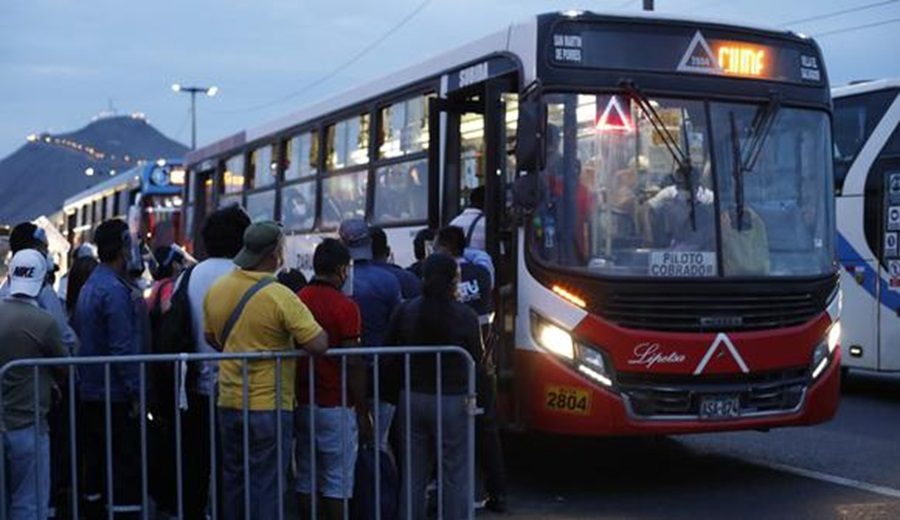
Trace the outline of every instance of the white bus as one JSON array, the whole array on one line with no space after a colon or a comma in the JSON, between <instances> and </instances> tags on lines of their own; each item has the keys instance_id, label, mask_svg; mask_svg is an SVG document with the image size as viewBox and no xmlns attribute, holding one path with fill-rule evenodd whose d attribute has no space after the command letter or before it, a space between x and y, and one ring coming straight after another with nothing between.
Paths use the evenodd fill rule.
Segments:
<instances>
[{"instance_id":1,"label":"white bus","mask_svg":"<svg viewBox=\"0 0 900 520\"><path fill-rule=\"evenodd\" d=\"M656 15L603 15L583 11L540 15L257 128L248 129L187 154L186 235L197 237L203 217L217 207L239 201L255 219L279 219L289 234L286 259L293 267L309 267L314 244L352 216L385 228L398 265L412 264L412 238L420 228L444 226L460 212L471 189L485 186L486 246L495 261L500 412L506 420L526 429L573 435L626 435L754 429L818 423L832 418L838 404L840 357L834 231L830 86L820 52L814 40L788 31Z\"/></svg>"},{"instance_id":2,"label":"white bus","mask_svg":"<svg viewBox=\"0 0 900 520\"><path fill-rule=\"evenodd\" d=\"M833 89L834 111L835 182L838 238L837 249L841 266L841 285L844 299L842 344L845 350L844 367L884 371L900 371L900 252L897 247L900 234L900 79L861 82Z\"/></svg>"}]
</instances>

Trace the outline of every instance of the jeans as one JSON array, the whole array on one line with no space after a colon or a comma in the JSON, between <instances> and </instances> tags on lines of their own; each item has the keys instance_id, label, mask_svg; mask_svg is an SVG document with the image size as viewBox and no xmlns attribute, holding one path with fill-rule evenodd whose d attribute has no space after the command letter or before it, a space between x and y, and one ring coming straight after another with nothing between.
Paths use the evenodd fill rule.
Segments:
<instances>
[{"instance_id":1,"label":"jeans","mask_svg":"<svg viewBox=\"0 0 900 520\"><path fill-rule=\"evenodd\" d=\"M3 439L7 469L7 503L2 506L7 508L9 520L30 520L47 518L50 484L50 459L49 436L47 432L38 433L35 425L10 431L3 433Z\"/></svg>"},{"instance_id":2,"label":"jeans","mask_svg":"<svg viewBox=\"0 0 900 520\"><path fill-rule=\"evenodd\" d=\"M375 421L377 412L377 421L378 433L382 450L390 451L390 436L391 428L396 410L396 406L386 401L379 401L376 408L374 400L369 399L373 421ZM373 423L372 434L375 435L375 425Z\"/></svg>"},{"instance_id":3,"label":"jeans","mask_svg":"<svg viewBox=\"0 0 900 520\"><path fill-rule=\"evenodd\" d=\"M316 493L324 497L334 499L353 498L353 489L358 448L358 432L356 414L354 408L336 407L315 407ZM297 475L295 490L299 493L309 495L312 491L310 444L311 424L309 420L310 406L299 406L296 411L295 421L296 429L296 453Z\"/></svg>"},{"instance_id":4,"label":"jeans","mask_svg":"<svg viewBox=\"0 0 900 520\"><path fill-rule=\"evenodd\" d=\"M410 442L410 461L404 460L402 468L409 464L411 474L403 476L403 489L400 499L400 518L426 519L426 488L432 477L436 458L440 455L442 470L440 477L442 488L442 511L444 520L464 519L474 498L473 484L467 481L467 432L468 418L464 395L442 395L442 411L441 423L442 429L441 454L437 450L437 431L438 425L436 395L412 392L408 395L401 392L399 417L401 434L404 438L403 446ZM406 438L406 416L408 412L410 421L410 438ZM411 510L407 510L407 497L411 501ZM406 456L405 449L401 458Z\"/></svg>"},{"instance_id":5,"label":"jeans","mask_svg":"<svg viewBox=\"0 0 900 520\"><path fill-rule=\"evenodd\" d=\"M291 454L293 423L293 411L281 411L281 460L278 460L277 445L277 411L248 411L248 423L249 507L249 520L277 518L279 508L284 497L278 495L278 467L282 469L282 490L287 491L286 480ZM222 476L225 495L222 499L223 509L220 513L225 520L244 519L245 506L244 501L245 490L243 441L244 411L219 407L220 434L222 443Z\"/></svg>"}]
</instances>

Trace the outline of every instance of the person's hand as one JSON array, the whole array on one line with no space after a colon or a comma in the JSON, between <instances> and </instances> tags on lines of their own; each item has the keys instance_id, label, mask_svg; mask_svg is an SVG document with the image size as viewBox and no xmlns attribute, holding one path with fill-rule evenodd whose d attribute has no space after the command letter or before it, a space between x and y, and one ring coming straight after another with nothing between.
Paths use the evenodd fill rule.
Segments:
<instances>
[{"instance_id":1,"label":"person's hand","mask_svg":"<svg viewBox=\"0 0 900 520\"><path fill-rule=\"evenodd\" d=\"M359 435L359 441L361 445L372 441L374 434L374 428L373 419L371 414L367 407L365 409L357 408L357 423Z\"/></svg>"}]
</instances>

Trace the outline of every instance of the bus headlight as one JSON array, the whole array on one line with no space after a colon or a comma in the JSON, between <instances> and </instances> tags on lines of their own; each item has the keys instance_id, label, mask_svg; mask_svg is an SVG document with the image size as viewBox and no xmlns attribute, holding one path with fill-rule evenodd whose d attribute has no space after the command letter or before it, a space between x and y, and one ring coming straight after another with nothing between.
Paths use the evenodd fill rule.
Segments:
<instances>
[{"instance_id":1,"label":"bus headlight","mask_svg":"<svg viewBox=\"0 0 900 520\"><path fill-rule=\"evenodd\" d=\"M574 369L596 382L608 387L613 385L608 362L603 353L598 350L575 341L570 332L544 318L535 312L531 312L531 319L532 336L539 347L561 358Z\"/></svg>"},{"instance_id":2,"label":"bus headlight","mask_svg":"<svg viewBox=\"0 0 900 520\"><path fill-rule=\"evenodd\" d=\"M592 348L583 345L579 345L578 352L578 371L602 385L612 387L612 379L610 375L604 355L598 351Z\"/></svg>"},{"instance_id":3,"label":"bus headlight","mask_svg":"<svg viewBox=\"0 0 900 520\"><path fill-rule=\"evenodd\" d=\"M834 351L839 345L841 333L841 326L839 321L833 324L824 340L817 345L813 352L811 364L812 374L812 379L815 380L823 373L831 361Z\"/></svg>"},{"instance_id":4,"label":"bus headlight","mask_svg":"<svg viewBox=\"0 0 900 520\"><path fill-rule=\"evenodd\" d=\"M564 358L568 360L573 360L575 356L575 352L574 343L569 332L543 318L536 313L532 312L531 317L531 325L533 338L540 347L556 355Z\"/></svg>"}]
</instances>

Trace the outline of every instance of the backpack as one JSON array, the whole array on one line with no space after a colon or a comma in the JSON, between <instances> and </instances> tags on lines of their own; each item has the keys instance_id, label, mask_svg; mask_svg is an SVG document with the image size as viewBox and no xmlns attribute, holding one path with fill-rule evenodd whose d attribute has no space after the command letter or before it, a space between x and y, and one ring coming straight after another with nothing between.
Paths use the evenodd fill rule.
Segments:
<instances>
[{"instance_id":1,"label":"backpack","mask_svg":"<svg viewBox=\"0 0 900 520\"><path fill-rule=\"evenodd\" d=\"M355 470L354 494L351 504L351 518L355 520L367 520L376 518L376 498L374 486L376 473L375 454L376 447L371 444L360 445ZM380 476L381 512L380 519L385 520L392 520L398 518L399 512L400 488L400 478L398 469L392 453L386 450L380 450Z\"/></svg>"}]
</instances>

